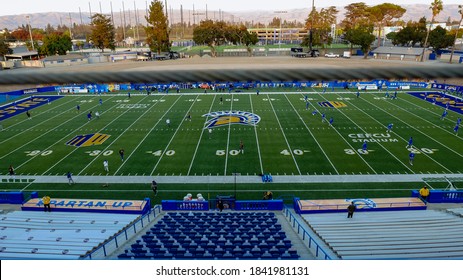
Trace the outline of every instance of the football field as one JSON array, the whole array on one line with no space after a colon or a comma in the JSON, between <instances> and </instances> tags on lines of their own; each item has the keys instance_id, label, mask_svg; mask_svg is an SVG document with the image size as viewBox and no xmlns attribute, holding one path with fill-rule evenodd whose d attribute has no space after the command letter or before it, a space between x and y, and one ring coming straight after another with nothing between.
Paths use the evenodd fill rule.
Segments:
<instances>
[{"instance_id":1,"label":"football field","mask_svg":"<svg viewBox=\"0 0 463 280\"><path fill-rule=\"evenodd\" d=\"M132 94L130 98L125 94L66 96L30 110L31 120L23 112L2 121L3 129L0 135L0 157L3 163L2 175L6 175L10 164L14 167L17 175L34 175L63 176L69 171L75 175L86 176L114 175L119 176L220 176L238 173L242 176L264 174L283 175L436 174L461 173L463 156L462 136L454 134L455 121L462 115L452 111L443 121L440 117L444 108L400 91L397 99L386 98L384 92L362 92L358 98L355 91L337 89L324 93L319 89L308 89L300 92L249 92L228 94L196 93L141 95ZM109 160L109 173L103 169L103 160ZM412 163L408 160L411 151L416 155ZM414 137L412 147L406 147L410 137ZM386 127L393 122L392 130L388 133ZM124 161L119 152L124 150ZM91 110L92 119L87 118Z\"/></svg>"}]
</instances>

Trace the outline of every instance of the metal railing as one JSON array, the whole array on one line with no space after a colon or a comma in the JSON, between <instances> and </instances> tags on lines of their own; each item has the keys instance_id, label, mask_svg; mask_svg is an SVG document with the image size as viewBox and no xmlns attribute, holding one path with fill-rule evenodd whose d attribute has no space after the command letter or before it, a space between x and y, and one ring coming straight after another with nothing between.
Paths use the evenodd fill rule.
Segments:
<instances>
[{"instance_id":1,"label":"metal railing","mask_svg":"<svg viewBox=\"0 0 463 280\"><path fill-rule=\"evenodd\" d=\"M305 229L291 212L289 208L285 207L284 212L285 210L285 216L289 221L294 229L295 228L297 227L297 234L300 235L302 234L302 239L304 242L307 238L308 239L307 244L309 248L313 250L317 259L331 260L332 259L321 247L316 241Z\"/></svg>"},{"instance_id":2,"label":"metal railing","mask_svg":"<svg viewBox=\"0 0 463 280\"><path fill-rule=\"evenodd\" d=\"M116 234L86 253L79 258L81 259L103 259L114 252L122 246L128 240L134 236L148 224L161 212L161 205L157 205L147 213L143 215L138 219L125 227Z\"/></svg>"}]
</instances>

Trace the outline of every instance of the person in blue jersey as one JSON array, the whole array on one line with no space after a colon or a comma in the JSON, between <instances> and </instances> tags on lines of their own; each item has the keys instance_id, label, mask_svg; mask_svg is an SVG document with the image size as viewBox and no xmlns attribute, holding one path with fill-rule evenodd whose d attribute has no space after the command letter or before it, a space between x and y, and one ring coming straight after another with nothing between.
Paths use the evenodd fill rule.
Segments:
<instances>
[{"instance_id":1,"label":"person in blue jersey","mask_svg":"<svg viewBox=\"0 0 463 280\"><path fill-rule=\"evenodd\" d=\"M446 105L446 110L449 109L450 103L451 102L447 102Z\"/></svg>"},{"instance_id":2,"label":"person in blue jersey","mask_svg":"<svg viewBox=\"0 0 463 280\"><path fill-rule=\"evenodd\" d=\"M316 115L318 113L315 109L312 113L312 115Z\"/></svg>"},{"instance_id":3,"label":"person in blue jersey","mask_svg":"<svg viewBox=\"0 0 463 280\"><path fill-rule=\"evenodd\" d=\"M91 121L92 117L92 111L90 111L87 115L88 121Z\"/></svg>"},{"instance_id":4,"label":"person in blue jersey","mask_svg":"<svg viewBox=\"0 0 463 280\"><path fill-rule=\"evenodd\" d=\"M304 100L305 101L307 102L308 100L308 95L305 95Z\"/></svg>"},{"instance_id":5,"label":"person in blue jersey","mask_svg":"<svg viewBox=\"0 0 463 280\"><path fill-rule=\"evenodd\" d=\"M455 134L458 135L459 125L460 124L456 124L455 128L454 129Z\"/></svg>"},{"instance_id":6,"label":"person in blue jersey","mask_svg":"<svg viewBox=\"0 0 463 280\"><path fill-rule=\"evenodd\" d=\"M397 90L394 92L393 99L397 99Z\"/></svg>"},{"instance_id":7,"label":"person in blue jersey","mask_svg":"<svg viewBox=\"0 0 463 280\"><path fill-rule=\"evenodd\" d=\"M329 123L332 127L334 121L333 117L330 117L329 122Z\"/></svg>"},{"instance_id":8,"label":"person in blue jersey","mask_svg":"<svg viewBox=\"0 0 463 280\"><path fill-rule=\"evenodd\" d=\"M358 90L357 90L356 96L358 99L360 95L360 91Z\"/></svg>"},{"instance_id":9,"label":"person in blue jersey","mask_svg":"<svg viewBox=\"0 0 463 280\"><path fill-rule=\"evenodd\" d=\"M101 106L103 102L101 98L99 100L99 105Z\"/></svg>"},{"instance_id":10,"label":"person in blue jersey","mask_svg":"<svg viewBox=\"0 0 463 280\"><path fill-rule=\"evenodd\" d=\"M408 143L409 144L405 147L407 148L411 148L413 145L413 139L414 138L410 137Z\"/></svg>"},{"instance_id":11,"label":"person in blue jersey","mask_svg":"<svg viewBox=\"0 0 463 280\"><path fill-rule=\"evenodd\" d=\"M456 123L458 126L461 122L461 118L458 118Z\"/></svg>"},{"instance_id":12,"label":"person in blue jersey","mask_svg":"<svg viewBox=\"0 0 463 280\"><path fill-rule=\"evenodd\" d=\"M362 150L363 152L367 152L367 142L365 139L362 145Z\"/></svg>"},{"instance_id":13,"label":"person in blue jersey","mask_svg":"<svg viewBox=\"0 0 463 280\"><path fill-rule=\"evenodd\" d=\"M323 93L326 93L326 88L324 88L323 91Z\"/></svg>"},{"instance_id":14,"label":"person in blue jersey","mask_svg":"<svg viewBox=\"0 0 463 280\"><path fill-rule=\"evenodd\" d=\"M448 113L447 109L445 109L442 114L441 116L441 120L444 120Z\"/></svg>"},{"instance_id":15,"label":"person in blue jersey","mask_svg":"<svg viewBox=\"0 0 463 280\"><path fill-rule=\"evenodd\" d=\"M435 105L437 100L436 97L433 97L432 101L433 105Z\"/></svg>"},{"instance_id":16,"label":"person in blue jersey","mask_svg":"<svg viewBox=\"0 0 463 280\"><path fill-rule=\"evenodd\" d=\"M128 93L128 97L130 100L131 97L131 93L129 91Z\"/></svg>"},{"instance_id":17,"label":"person in blue jersey","mask_svg":"<svg viewBox=\"0 0 463 280\"><path fill-rule=\"evenodd\" d=\"M409 157L409 161L410 165L414 166L413 165L413 162L415 157L415 153L411 152L410 151Z\"/></svg>"},{"instance_id":18,"label":"person in blue jersey","mask_svg":"<svg viewBox=\"0 0 463 280\"><path fill-rule=\"evenodd\" d=\"M326 118L325 112L324 114L323 112L321 116L322 118L322 122L325 122Z\"/></svg>"},{"instance_id":19,"label":"person in blue jersey","mask_svg":"<svg viewBox=\"0 0 463 280\"><path fill-rule=\"evenodd\" d=\"M68 179L68 183L69 185L74 184L75 184L75 183L72 177L72 174L69 170L66 175L67 179Z\"/></svg>"},{"instance_id":20,"label":"person in blue jersey","mask_svg":"<svg viewBox=\"0 0 463 280\"><path fill-rule=\"evenodd\" d=\"M125 152L124 149L121 148L119 151L119 154L121 158L121 161L124 161L124 156Z\"/></svg>"},{"instance_id":21,"label":"person in blue jersey","mask_svg":"<svg viewBox=\"0 0 463 280\"><path fill-rule=\"evenodd\" d=\"M307 100L306 102L306 110L308 110L310 105L310 104Z\"/></svg>"},{"instance_id":22,"label":"person in blue jersey","mask_svg":"<svg viewBox=\"0 0 463 280\"><path fill-rule=\"evenodd\" d=\"M385 132L390 132L391 131L393 127L393 123L389 123L387 126L387 131Z\"/></svg>"},{"instance_id":23,"label":"person in blue jersey","mask_svg":"<svg viewBox=\"0 0 463 280\"><path fill-rule=\"evenodd\" d=\"M385 96L385 98L389 98L390 96L389 97L389 93L390 92L386 91Z\"/></svg>"},{"instance_id":24,"label":"person in blue jersey","mask_svg":"<svg viewBox=\"0 0 463 280\"><path fill-rule=\"evenodd\" d=\"M76 107L78 114L80 111L80 105L77 105Z\"/></svg>"}]
</instances>

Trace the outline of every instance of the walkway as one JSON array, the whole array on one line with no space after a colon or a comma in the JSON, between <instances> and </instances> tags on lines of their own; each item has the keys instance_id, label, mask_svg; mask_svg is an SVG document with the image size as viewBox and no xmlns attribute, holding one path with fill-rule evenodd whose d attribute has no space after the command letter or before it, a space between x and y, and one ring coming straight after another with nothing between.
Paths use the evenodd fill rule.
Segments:
<instances>
[{"instance_id":1,"label":"walkway","mask_svg":"<svg viewBox=\"0 0 463 280\"><path fill-rule=\"evenodd\" d=\"M154 178L158 183L167 184L232 184L236 182L238 184L262 183L261 176L165 176L76 176L72 179L77 183L88 184L95 183L122 184L120 183L131 184L145 184L151 182ZM427 178L459 178L463 179L463 174L391 174L389 175L315 175L273 176L273 183L383 183L406 182L420 182ZM0 182L7 183L69 183L64 173L62 176L15 176L14 182L10 176L0 176Z\"/></svg>"}]
</instances>

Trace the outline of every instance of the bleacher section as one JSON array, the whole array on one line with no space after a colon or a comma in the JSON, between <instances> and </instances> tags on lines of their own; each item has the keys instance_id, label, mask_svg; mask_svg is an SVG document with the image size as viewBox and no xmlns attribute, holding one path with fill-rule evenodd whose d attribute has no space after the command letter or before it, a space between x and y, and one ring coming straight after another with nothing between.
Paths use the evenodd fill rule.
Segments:
<instances>
[{"instance_id":1,"label":"bleacher section","mask_svg":"<svg viewBox=\"0 0 463 280\"><path fill-rule=\"evenodd\" d=\"M16 211L0 215L0 259L4 260L9 259L77 259L91 249L119 231L136 219L140 215L130 215L90 213L62 212L33 212Z\"/></svg>"},{"instance_id":2,"label":"bleacher section","mask_svg":"<svg viewBox=\"0 0 463 280\"><path fill-rule=\"evenodd\" d=\"M307 214L302 216L312 229L341 259L421 259L463 259L463 220L461 216L448 212L433 210L427 211L402 211L380 212L369 212L355 213L352 219L346 218L347 214L334 213L318 214ZM456 213L461 210L451 209Z\"/></svg>"},{"instance_id":3,"label":"bleacher section","mask_svg":"<svg viewBox=\"0 0 463 280\"><path fill-rule=\"evenodd\" d=\"M291 241L287 237L273 212L167 212L161 220L152 227L138 240L117 257L121 259L251 259L300 259L296 249L292 247Z\"/></svg>"}]
</instances>

